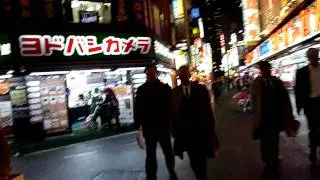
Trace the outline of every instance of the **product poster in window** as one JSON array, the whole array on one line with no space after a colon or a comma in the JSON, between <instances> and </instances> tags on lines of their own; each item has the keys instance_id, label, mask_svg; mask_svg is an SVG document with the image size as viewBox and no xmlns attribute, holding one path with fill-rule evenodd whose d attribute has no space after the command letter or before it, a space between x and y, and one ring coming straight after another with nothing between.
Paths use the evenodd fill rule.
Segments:
<instances>
[{"instance_id":1,"label":"product poster in window","mask_svg":"<svg viewBox=\"0 0 320 180\"><path fill-rule=\"evenodd\" d=\"M26 90L28 95L27 96L29 108L30 123L33 124L38 123L42 123L43 121L43 111L41 102L40 85L40 77L36 76L27 76L26 79Z\"/></svg>"},{"instance_id":2,"label":"product poster in window","mask_svg":"<svg viewBox=\"0 0 320 180\"><path fill-rule=\"evenodd\" d=\"M120 117L120 122L123 123L132 123L133 121L133 106L132 91L132 87L130 86L119 86L117 87L113 87L112 89L116 95L117 98L119 102Z\"/></svg>"},{"instance_id":3,"label":"product poster in window","mask_svg":"<svg viewBox=\"0 0 320 180\"><path fill-rule=\"evenodd\" d=\"M10 89L8 80L4 79L2 80L0 80L0 126L6 134L12 134L13 121L12 116L12 107L9 94Z\"/></svg>"},{"instance_id":4,"label":"product poster in window","mask_svg":"<svg viewBox=\"0 0 320 180\"><path fill-rule=\"evenodd\" d=\"M43 122L44 130L49 134L53 133L64 132L68 130L69 126L67 109L66 90L65 80L65 76L42 76L40 80L40 84L41 102L43 110Z\"/></svg>"},{"instance_id":5,"label":"product poster in window","mask_svg":"<svg viewBox=\"0 0 320 180\"><path fill-rule=\"evenodd\" d=\"M9 79L10 93L10 97L12 105L13 118L28 118L29 116L29 112L27 98L26 86L25 77L14 77L16 78L11 78Z\"/></svg>"}]
</instances>

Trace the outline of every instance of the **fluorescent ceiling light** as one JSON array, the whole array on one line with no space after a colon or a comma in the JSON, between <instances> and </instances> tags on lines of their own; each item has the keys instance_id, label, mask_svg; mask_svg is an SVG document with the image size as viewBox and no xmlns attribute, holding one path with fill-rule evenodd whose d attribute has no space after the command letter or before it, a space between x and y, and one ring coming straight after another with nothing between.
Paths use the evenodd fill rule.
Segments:
<instances>
[{"instance_id":1,"label":"fluorescent ceiling light","mask_svg":"<svg viewBox=\"0 0 320 180\"><path fill-rule=\"evenodd\" d=\"M1 74L0 79L8 79L14 76L10 74L6 74L8 75L2 75Z\"/></svg>"},{"instance_id":2,"label":"fluorescent ceiling light","mask_svg":"<svg viewBox=\"0 0 320 180\"><path fill-rule=\"evenodd\" d=\"M135 79L134 78L133 83L138 84L145 83L146 80L144 79Z\"/></svg>"},{"instance_id":3,"label":"fluorescent ceiling light","mask_svg":"<svg viewBox=\"0 0 320 180\"><path fill-rule=\"evenodd\" d=\"M132 78L137 79L146 78L146 74L136 74L132 75Z\"/></svg>"},{"instance_id":4,"label":"fluorescent ceiling light","mask_svg":"<svg viewBox=\"0 0 320 180\"><path fill-rule=\"evenodd\" d=\"M83 70L80 72L108 72L111 70L109 69L94 69L90 70Z\"/></svg>"},{"instance_id":5,"label":"fluorescent ceiling light","mask_svg":"<svg viewBox=\"0 0 320 180\"><path fill-rule=\"evenodd\" d=\"M143 70L146 68L144 67L134 67L130 68L119 68L119 70Z\"/></svg>"},{"instance_id":6,"label":"fluorescent ceiling light","mask_svg":"<svg viewBox=\"0 0 320 180\"><path fill-rule=\"evenodd\" d=\"M171 69L165 68L157 68L158 71L163 72L171 73L173 71Z\"/></svg>"},{"instance_id":7,"label":"fluorescent ceiling light","mask_svg":"<svg viewBox=\"0 0 320 180\"><path fill-rule=\"evenodd\" d=\"M71 71L54 71L50 72L34 72L29 75L34 76L49 75L58 75L63 74L67 74Z\"/></svg>"}]
</instances>

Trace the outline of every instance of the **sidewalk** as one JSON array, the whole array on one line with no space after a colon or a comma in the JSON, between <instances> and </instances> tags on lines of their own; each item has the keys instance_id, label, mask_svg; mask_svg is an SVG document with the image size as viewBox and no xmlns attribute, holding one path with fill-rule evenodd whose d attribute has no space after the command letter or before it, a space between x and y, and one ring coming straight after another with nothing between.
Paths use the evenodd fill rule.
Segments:
<instances>
[{"instance_id":1,"label":"sidewalk","mask_svg":"<svg viewBox=\"0 0 320 180\"><path fill-rule=\"evenodd\" d=\"M12 151L14 154L20 151L20 153L25 154L26 154L38 151L46 150L59 147L70 145L72 144L84 142L92 140L111 136L128 132L131 132L135 130L132 125L125 125L127 126L122 126L120 130L116 132L111 130L107 131L99 131L92 129L79 129L75 130L70 134L55 137L51 137L47 138L43 141L36 142L32 143L27 143L18 148L18 145L13 143L11 146L12 147Z\"/></svg>"},{"instance_id":2,"label":"sidewalk","mask_svg":"<svg viewBox=\"0 0 320 180\"><path fill-rule=\"evenodd\" d=\"M64 147L44 152L32 153L22 157L13 158L13 172L23 172L28 180L115 180L141 180L145 178L144 168L145 152L137 147L135 134L111 138L105 138L93 141L89 141L71 146ZM260 152L259 141L252 140L251 127L251 122L252 116L248 113L238 112L236 102L231 99L231 95L224 95L216 106L215 114L216 118L216 129L220 143L220 155L214 160L209 163L209 170L210 180L263 180L262 175L264 166L260 159ZM299 138L288 138L282 134L280 142L280 155L282 156L281 169L281 180L320 180L320 166L317 168L318 172L314 173L310 173L308 155L304 150L305 147L296 142ZM192 180L193 176L188 159L180 160L176 157L176 169L181 180ZM168 180L168 175L166 169L164 159L160 148L158 151L158 180Z\"/></svg>"}]
</instances>

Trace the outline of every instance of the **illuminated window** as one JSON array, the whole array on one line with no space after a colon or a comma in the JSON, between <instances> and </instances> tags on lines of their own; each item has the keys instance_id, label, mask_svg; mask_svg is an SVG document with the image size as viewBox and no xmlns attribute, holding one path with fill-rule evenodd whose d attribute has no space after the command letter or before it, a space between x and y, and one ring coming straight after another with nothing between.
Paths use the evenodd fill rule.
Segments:
<instances>
[{"instance_id":1,"label":"illuminated window","mask_svg":"<svg viewBox=\"0 0 320 180\"><path fill-rule=\"evenodd\" d=\"M94 1L66 0L64 4L65 4L65 16L67 20L67 21L75 23L97 23L106 24L111 23L112 16L111 15L111 0L107 1L102 1L100 2Z\"/></svg>"}]
</instances>

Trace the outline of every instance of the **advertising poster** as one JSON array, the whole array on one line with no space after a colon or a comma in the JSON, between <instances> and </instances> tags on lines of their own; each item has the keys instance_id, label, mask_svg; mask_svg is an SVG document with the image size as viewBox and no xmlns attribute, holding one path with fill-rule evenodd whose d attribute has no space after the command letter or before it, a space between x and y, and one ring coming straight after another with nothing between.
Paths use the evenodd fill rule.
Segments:
<instances>
[{"instance_id":1,"label":"advertising poster","mask_svg":"<svg viewBox=\"0 0 320 180\"><path fill-rule=\"evenodd\" d=\"M27 76L26 78L27 94L29 109L30 123L33 124L38 123L42 123L43 121L43 111L41 102L40 83L40 78L37 76Z\"/></svg>"},{"instance_id":2,"label":"advertising poster","mask_svg":"<svg viewBox=\"0 0 320 180\"><path fill-rule=\"evenodd\" d=\"M25 78L23 77L14 77L16 78L11 78L9 79L10 93L10 97L12 105L13 117L14 118L29 118L29 111L27 99L26 85Z\"/></svg>"},{"instance_id":3,"label":"advertising poster","mask_svg":"<svg viewBox=\"0 0 320 180\"><path fill-rule=\"evenodd\" d=\"M43 115L43 126L46 133L49 134L68 131L69 127L67 105L66 93L65 76L42 76L40 80L41 103L42 107Z\"/></svg>"},{"instance_id":4,"label":"advertising poster","mask_svg":"<svg viewBox=\"0 0 320 180\"><path fill-rule=\"evenodd\" d=\"M116 87L113 87L112 89L116 95L117 98L119 102L120 116L120 123L132 123L133 121L133 99L132 94L133 94L131 86L120 86Z\"/></svg>"},{"instance_id":5,"label":"advertising poster","mask_svg":"<svg viewBox=\"0 0 320 180\"><path fill-rule=\"evenodd\" d=\"M245 34L244 36L245 40L246 41L250 44L255 44L256 41L260 39L259 35L261 31L260 23L260 19L258 15L261 13L259 11L258 0L242 0L243 6L243 18Z\"/></svg>"},{"instance_id":6,"label":"advertising poster","mask_svg":"<svg viewBox=\"0 0 320 180\"><path fill-rule=\"evenodd\" d=\"M13 126L12 111L12 107L9 94L10 89L8 80L0 80L0 127L3 128L4 131L6 135L8 134L12 134L13 132L12 130Z\"/></svg>"}]
</instances>

